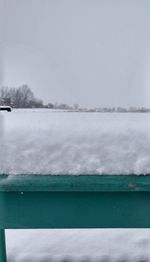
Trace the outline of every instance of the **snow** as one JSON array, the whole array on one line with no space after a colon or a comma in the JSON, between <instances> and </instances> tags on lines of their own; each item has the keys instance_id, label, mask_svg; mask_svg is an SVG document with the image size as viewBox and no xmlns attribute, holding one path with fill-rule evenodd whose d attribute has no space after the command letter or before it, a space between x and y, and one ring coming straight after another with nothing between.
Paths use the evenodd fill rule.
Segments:
<instances>
[{"instance_id":1,"label":"snow","mask_svg":"<svg viewBox=\"0 0 150 262\"><path fill-rule=\"evenodd\" d=\"M150 114L123 114L81 113L53 112L50 110L14 110L10 113L4 112L0 114L0 173L7 173L16 175L20 173L29 174L33 173L50 174L72 174L76 175L81 174L128 174L132 173L137 174L141 173L146 174L150 172ZM82 261L101 262L131 262L149 261L150 253L150 229L114 229L70 230L61 230L53 229L51 230L7 230L6 234L8 257L8 262L44 262L52 261L56 262L63 261L84 262Z\"/></svg>"},{"instance_id":2,"label":"snow","mask_svg":"<svg viewBox=\"0 0 150 262\"><path fill-rule=\"evenodd\" d=\"M3 108L1 109L5 108L12 109L10 108L12 107L8 106L3 105L5 106L0 105L0 109Z\"/></svg>"},{"instance_id":3,"label":"snow","mask_svg":"<svg viewBox=\"0 0 150 262\"><path fill-rule=\"evenodd\" d=\"M8 262L63 262L100 262L148 262L150 257L150 229L106 229L92 229L86 230L76 229L70 230L72 229L63 230L52 229L50 230L8 230L7 232Z\"/></svg>"},{"instance_id":4,"label":"snow","mask_svg":"<svg viewBox=\"0 0 150 262\"><path fill-rule=\"evenodd\" d=\"M150 114L127 113L121 114L117 113L81 113L57 112L45 110L14 110L10 113L1 113L0 124L1 124L0 135L0 143L1 147L0 158L0 167L1 173L14 174L12 175L23 174L55 174L59 175L64 174L68 175L91 174L146 174L150 172Z\"/></svg>"}]
</instances>

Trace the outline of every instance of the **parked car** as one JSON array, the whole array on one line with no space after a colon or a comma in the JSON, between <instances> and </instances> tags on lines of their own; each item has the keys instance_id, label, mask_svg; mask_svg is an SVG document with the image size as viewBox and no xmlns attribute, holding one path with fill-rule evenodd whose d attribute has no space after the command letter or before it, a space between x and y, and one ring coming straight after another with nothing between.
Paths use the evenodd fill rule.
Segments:
<instances>
[{"instance_id":1,"label":"parked car","mask_svg":"<svg viewBox=\"0 0 150 262\"><path fill-rule=\"evenodd\" d=\"M0 106L0 111L4 111L11 112L12 110L13 109L9 106Z\"/></svg>"}]
</instances>

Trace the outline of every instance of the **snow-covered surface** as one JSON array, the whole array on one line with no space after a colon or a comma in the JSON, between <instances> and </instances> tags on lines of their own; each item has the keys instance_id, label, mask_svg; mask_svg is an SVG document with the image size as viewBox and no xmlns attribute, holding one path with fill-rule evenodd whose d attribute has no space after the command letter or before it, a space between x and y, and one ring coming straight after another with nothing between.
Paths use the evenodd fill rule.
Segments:
<instances>
[{"instance_id":1,"label":"snow-covered surface","mask_svg":"<svg viewBox=\"0 0 150 262\"><path fill-rule=\"evenodd\" d=\"M12 107L8 106L3 105L5 106L0 106L0 110L1 108L5 108L12 109L10 108Z\"/></svg>"},{"instance_id":2,"label":"snow-covered surface","mask_svg":"<svg viewBox=\"0 0 150 262\"><path fill-rule=\"evenodd\" d=\"M39 174L72 174L76 175L81 174L144 174L150 173L150 114L135 114L128 113L124 114L106 113L84 113L54 112L50 110L14 110L10 113L0 113L0 144L1 148L0 155L0 173L15 174L28 174L32 173Z\"/></svg>"},{"instance_id":3,"label":"snow-covered surface","mask_svg":"<svg viewBox=\"0 0 150 262\"><path fill-rule=\"evenodd\" d=\"M150 230L146 229L142 230L138 229L128 230L130 229L109 229L79 230L58 230L20 230L16 231L12 230L7 231L8 262L54 262L100 262L150 262Z\"/></svg>"}]
</instances>

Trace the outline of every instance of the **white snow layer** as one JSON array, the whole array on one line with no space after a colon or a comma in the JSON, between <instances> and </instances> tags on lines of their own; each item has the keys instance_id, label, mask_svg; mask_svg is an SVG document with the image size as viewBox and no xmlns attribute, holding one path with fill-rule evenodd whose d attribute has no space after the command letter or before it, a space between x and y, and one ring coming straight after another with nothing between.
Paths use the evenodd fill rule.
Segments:
<instances>
[{"instance_id":1,"label":"white snow layer","mask_svg":"<svg viewBox=\"0 0 150 262\"><path fill-rule=\"evenodd\" d=\"M8 262L79 262L150 262L150 229L131 229L133 230L125 229L98 229L80 230L82 229L66 230L62 229L60 230L55 229L51 230L7 230L7 236Z\"/></svg>"},{"instance_id":2,"label":"white snow layer","mask_svg":"<svg viewBox=\"0 0 150 262\"><path fill-rule=\"evenodd\" d=\"M15 174L66 174L70 175L87 174L145 174L150 173L150 114L124 113L125 114L113 113L82 113L56 112L49 110L14 110L10 113L0 113L0 173Z\"/></svg>"}]
</instances>

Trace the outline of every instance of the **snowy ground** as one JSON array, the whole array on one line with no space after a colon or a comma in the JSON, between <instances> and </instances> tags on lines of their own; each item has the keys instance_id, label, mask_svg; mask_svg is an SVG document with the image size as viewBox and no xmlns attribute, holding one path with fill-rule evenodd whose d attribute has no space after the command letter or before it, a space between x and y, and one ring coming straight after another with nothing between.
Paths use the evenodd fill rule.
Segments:
<instances>
[{"instance_id":1,"label":"snowy ground","mask_svg":"<svg viewBox=\"0 0 150 262\"><path fill-rule=\"evenodd\" d=\"M18 174L18 173L69 174L114 174L126 173L142 174L150 173L150 114L112 114L90 113L55 113L48 110L15 110L11 113L0 113L0 173ZM29 262L68 261L117 262L143 262L150 261L150 230L76 230L37 230L33 231L23 230L7 230L7 240L8 262Z\"/></svg>"},{"instance_id":2,"label":"snowy ground","mask_svg":"<svg viewBox=\"0 0 150 262\"><path fill-rule=\"evenodd\" d=\"M22 173L27 174L31 173L52 174L132 174L146 174L150 172L150 114L136 114L84 113L72 113L60 112L56 113L49 110L15 110L11 113L3 113L0 120L1 128L0 132L1 138L0 143L1 147L0 156L0 168L1 172L12 174Z\"/></svg>"}]
</instances>

